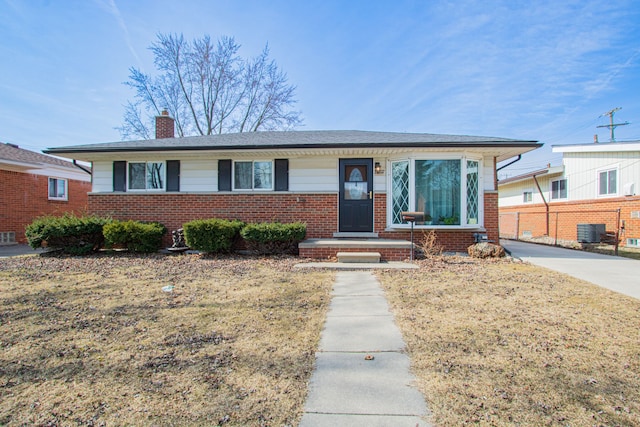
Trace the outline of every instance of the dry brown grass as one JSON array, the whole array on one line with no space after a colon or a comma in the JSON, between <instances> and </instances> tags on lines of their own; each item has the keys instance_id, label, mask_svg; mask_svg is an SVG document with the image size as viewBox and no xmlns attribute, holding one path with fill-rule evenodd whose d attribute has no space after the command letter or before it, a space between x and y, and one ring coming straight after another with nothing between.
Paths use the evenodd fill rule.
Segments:
<instances>
[{"instance_id":1,"label":"dry brown grass","mask_svg":"<svg viewBox=\"0 0 640 427\"><path fill-rule=\"evenodd\" d=\"M491 426L513 425L536 426L640 426L640 301L611 292L570 277L526 264L506 261L485 261L459 257L446 257L423 261L419 271L378 273L408 346L414 372L418 378L419 387L426 397L436 425L455 426L472 424Z\"/></svg>"},{"instance_id":2,"label":"dry brown grass","mask_svg":"<svg viewBox=\"0 0 640 427\"><path fill-rule=\"evenodd\" d=\"M301 414L334 275L324 272L292 272L293 259L274 260L208 259L197 256L98 257L84 258L54 258L26 257L0 260L0 425L273 425L295 425ZM173 292L163 292L162 287L173 284Z\"/></svg>"}]
</instances>

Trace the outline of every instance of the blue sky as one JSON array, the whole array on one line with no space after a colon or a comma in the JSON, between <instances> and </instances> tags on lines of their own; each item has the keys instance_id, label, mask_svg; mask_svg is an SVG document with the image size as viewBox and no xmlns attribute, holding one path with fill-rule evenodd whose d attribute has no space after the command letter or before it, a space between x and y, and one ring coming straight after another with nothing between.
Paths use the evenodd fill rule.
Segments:
<instances>
[{"instance_id":1,"label":"blue sky","mask_svg":"<svg viewBox=\"0 0 640 427\"><path fill-rule=\"evenodd\" d=\"M546 145L506 170L509 176L560 162L560 156L551 152L551 145L589 143L597 133L601 142L609 139L608 129L595 127L609 122L600 114L619 106L615 121L632 123L616 129L616 140L640 140L640 0L614 1L409 1L403 0L345 1L139 0L0 0L0 139L37 152L48 147L118 141L124 103L134 95L125 85L131 65L153 73L153 58L148 48L159 33L182 33L189 39L207 34L215 38L224 35L233 36L241 46L241 56L256 56L268 42L272 57L297 88L298 109L303 113L305 130L344 129L482 135L541 141Z\"/></svg>"}]
</instances>

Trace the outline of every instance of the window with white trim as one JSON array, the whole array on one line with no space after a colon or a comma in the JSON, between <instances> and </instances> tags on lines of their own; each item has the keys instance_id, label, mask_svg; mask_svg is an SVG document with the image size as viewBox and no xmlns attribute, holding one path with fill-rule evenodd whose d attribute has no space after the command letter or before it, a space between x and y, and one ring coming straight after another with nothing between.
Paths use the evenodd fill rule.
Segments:
<instances>
[{"instance_id":1,"label":"window with white trim","mask_svg":"<svg viewBox=\"0 0 640 427\"><path fill-rule=\"evenodd\" d=\"M609 170L598 171L598 195L602 196L609 195L617 195L617 169L609 169Z\"/></svg>"},{"instance_id":2,"label":"window with white trim","mask_svg":"<svg viewBox=\"0 0 640 427\"><path fill-rule=\"evenodd\" d=\"M533 201L533 192L531 191L524 191L523 194L523 202L525 203L529 203Z\"/></svg>"},{"instance_id":3,"label":"window with white trim","mask_svg":"<svg viewBox=\"0 0 640 427\"><path fill-rule=\"evenodd\" d=\"M461 158L457 159L403 159L391 162L390 186L391 198L389 217L391 224L397 225L404 224L402 217L402 211L413 210L424 213L424 222L415 225L440 225L447 226L476 225L480 223L481 201L479 196L480 170L480 161Z\"/></svg>"},{"instance_id":4,"label":"window with white trim","mask_svg":"<svg viewBox=\"0 0 640 427\"><path fill-rule=\"evenodd\" d=\"M67 193L67 180L58 178L48 178L48 198L51 200L68 200Z\"/></svg>"},{"instance_id":5,"label":"window with white trim","mask_svg":"<svg viewBox=\"0 0 640 427\"><path fill-rule=\"evenodd\" d=\"M233 178L234 190L273 190L273 161L235 161L234 164Z\"/></svg>"},{"instance_id":6,"label":"window with white trim","mask_svg":"<svg viewBox=\"0 0 640 427\"><path fill-rule=\"evenodd\" d=\"M558 180L551 181L551 200L567 199L567 179L560 179Z\"/></svg>"},{"instance_id":7,"label":"window with white trim","mask_svg":"<svg viewBox=\"0 0 640 427\"><path fill-rule=\"evenodd\" d=\"M128 189L134 191L138 190L143 191L152 191L156 190L160 191L165 190L166 173L165 162L128 162Z\"/></svg>"}]
</instances>

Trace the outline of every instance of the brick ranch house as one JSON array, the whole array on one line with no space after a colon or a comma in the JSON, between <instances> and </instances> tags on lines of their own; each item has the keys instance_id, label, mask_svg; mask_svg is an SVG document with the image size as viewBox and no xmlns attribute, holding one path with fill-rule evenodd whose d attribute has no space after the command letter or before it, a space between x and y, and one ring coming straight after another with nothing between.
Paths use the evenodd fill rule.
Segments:
<instances>
[{"instance_id":1,"label":"brick ranch house","mask_svg":"<svg viewBox=\"0 0 640 427\"><path fill-rule=\"evenodd\" d=\"M275 131L174 138L174 120L165 114L156 118L156 139L50 148L48 153L91 162L93 169L93 187L88 199L90 213L125 219L161 221L170 231L193 219L214 217L252 222L275 221L285 222L301 221L307 223L307 240L300 245L300 256L321 259L333 256L339 251L361 251L364 244L375 245L385 260L406 259L409 255L410 226L402 218L402 211L418 211L430 214L432 220L415 223L416 231L435 229L440 243L449 251L463 251L474 242L474 233L487 233L490 239L498 239L498 198L495 174L496 163L539 147L538 142L496 138L446 135L355 131ZM168 234L164 243L171 243Z\"/></svg>"},{"instance_id":2,"label":"brick ranch house","mask_svg":"<svg viewBox=\"0 0 640 427\"><path fill-rule=\"evenodd\" d=\"M0 192L2 199L0 206L0 245L26 243L25 227L37 217L45 215L61 215L66 212L79 212L87 210L88 193L91 189L91 177L89 169L83 170L69 161L19 148L17 145L2 143L0 147Z\"/></svg>"},{"instance_id":3,"label":"brick ranch house","mask_svg":"<svg viewBox=\"0 0 640 427\"><path fill-rule=\"evenodd\" d=\"M617 232L620 246L640 247L640 196L637 189L640 184L640 141L597 143L553 146L551 151L563 154L562 165L547 168L499 181L500 232L502 237L518 239L545 236L555 239L573 242L596 243L603 237L612 238Z\"/></svg>"}]
</instances>

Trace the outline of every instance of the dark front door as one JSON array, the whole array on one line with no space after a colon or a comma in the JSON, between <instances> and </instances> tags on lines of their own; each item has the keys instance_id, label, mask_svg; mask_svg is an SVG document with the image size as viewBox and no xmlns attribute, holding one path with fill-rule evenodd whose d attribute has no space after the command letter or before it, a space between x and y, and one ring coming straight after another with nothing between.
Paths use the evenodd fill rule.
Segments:
<instances>
[{"instance_id":1,"label":"dark front door","mask_svg":"<svg viewBox=\"0 0 640 427\"><path fill-rule=\"evenodd\" d=\"M373 166L373 159L341 159L339 164L340 172L340 198L339 213L340 217L339 232L373 232L373 178L372 174Z\"/></svg>"}]
</instances>

